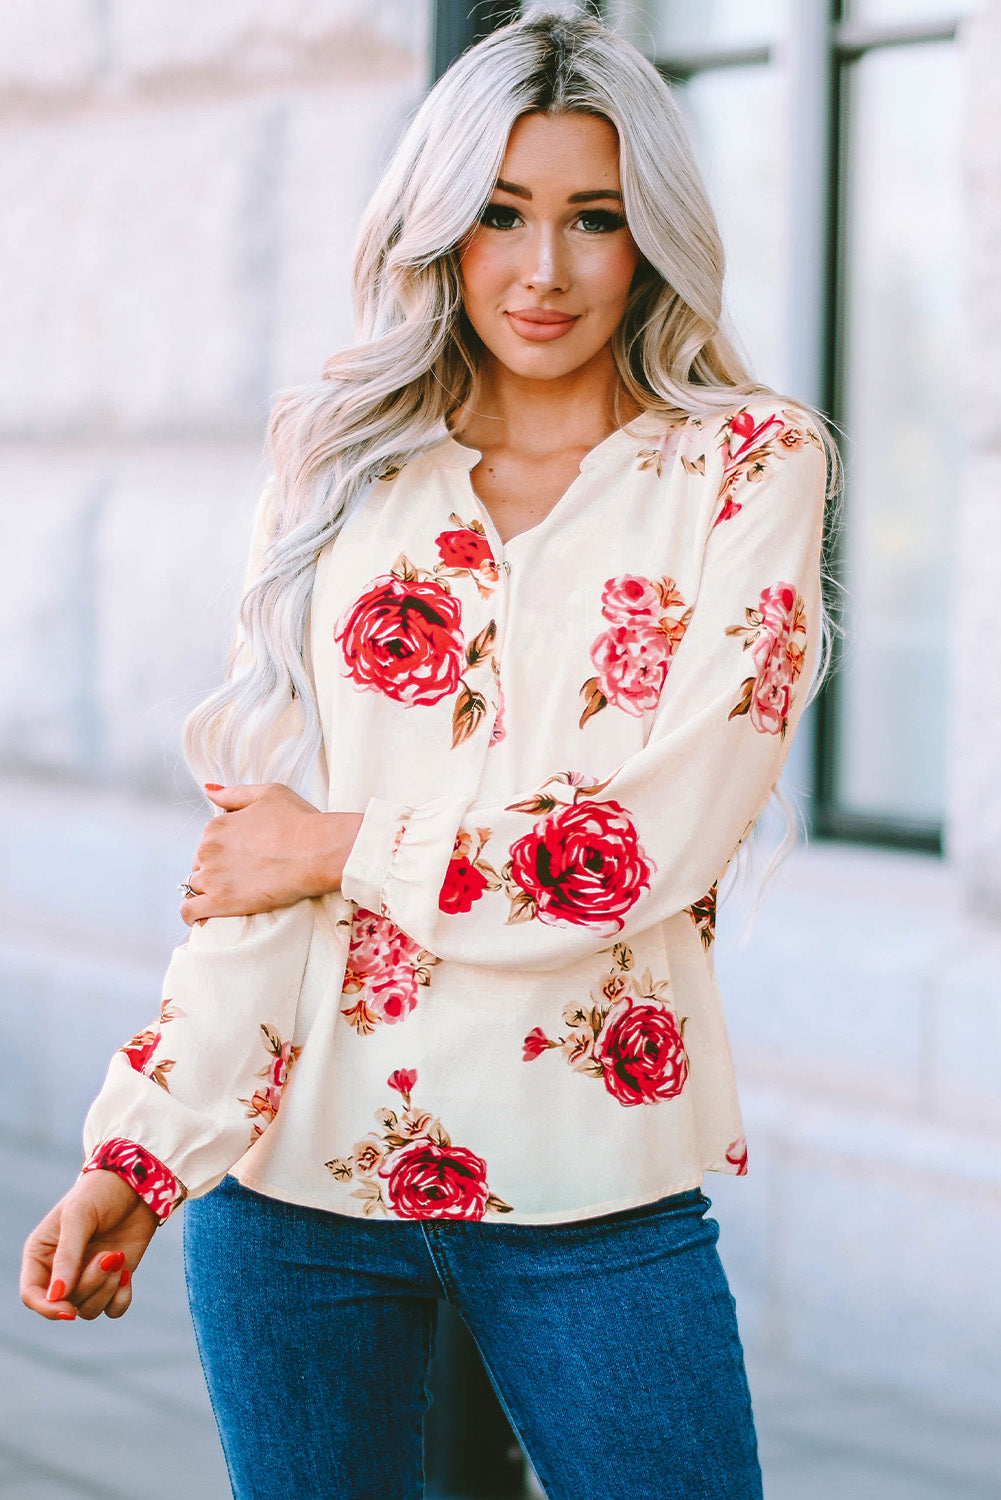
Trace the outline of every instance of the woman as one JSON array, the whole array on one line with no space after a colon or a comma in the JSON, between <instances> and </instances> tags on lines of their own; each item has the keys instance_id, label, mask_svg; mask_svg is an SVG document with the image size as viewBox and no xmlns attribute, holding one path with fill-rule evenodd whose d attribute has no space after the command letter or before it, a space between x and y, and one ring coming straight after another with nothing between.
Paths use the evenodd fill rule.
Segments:
<instances>
[{"instance_id":1,"label":"woman","mask_svg":"<svg viewBox=\"0 0 1001 1500\"><path fill-rule=\"evenodd\" d=\"M746 1153L711 957L716 881L770 795L801 711L818 654L826 435L814 417L752 383L719 330L723 254L669 90L636 50L580 14L536 10L467 53L429 95L374 196L356 262L360 344L329 363L324 384L283 398L271 424L272 483L263 499L231 675L189 723L188 751L224 816L209 822L181 908L193 931L168 968L160 1019L120 1050L88 1119L85 1170L27 1243L24 1301L46 1317L122 1315L131 1301L130 1277L157 1225L186 1196L186 1251L193 1318L236 1495L412 1496L422 1492L420 1429L435 1298L447 1295L468 1323L549 1498L761 1495L740 1341L701 1186L705 1170L744 1173Z\"/></svg>"}]
</instances>

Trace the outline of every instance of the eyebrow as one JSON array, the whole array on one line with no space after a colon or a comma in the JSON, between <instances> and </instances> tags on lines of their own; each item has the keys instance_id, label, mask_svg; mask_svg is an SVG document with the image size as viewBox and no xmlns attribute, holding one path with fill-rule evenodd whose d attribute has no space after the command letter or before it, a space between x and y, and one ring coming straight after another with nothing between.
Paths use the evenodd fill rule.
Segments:
<instances>
[{"instance_id":1,"label":"eyebrow","mask_svg":"<svg viewBox=\"0 0 1001 1500\"><path fill-rule=\"evenodd\" d=\"M586 190L569 195L567 201L572 204L586 203L604 199L612 199L620 202L624 200L619 190L605 189L603 190ZM496 183L496 189L528 201L532 199L531 190L523 186L498 179Z\"/></svg>"}]
</instances>

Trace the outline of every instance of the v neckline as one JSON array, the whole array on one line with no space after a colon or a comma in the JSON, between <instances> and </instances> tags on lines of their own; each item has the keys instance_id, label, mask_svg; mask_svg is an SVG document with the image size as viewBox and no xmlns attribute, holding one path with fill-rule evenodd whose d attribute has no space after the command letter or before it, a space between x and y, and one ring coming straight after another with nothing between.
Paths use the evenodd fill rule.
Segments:
<instances>
[{"instance_id":1,"label":"v neckline","mask_svg":"<svg viewBox=\"0 0 1001 1500\"><path fill-rule=\"evenodd\" d=\"M463 443L449 432L446 439L462 458L468 492L491 540L499 549L498 561L502 560L507 549L527 537L535 537L557 514L565 509L585 474L603 458L610 447L617 447L621 438L640 439L660 430L662 423L653 413L643 412L607 435L582 456L577 473L546 514L532 525L503 541L487 506L475 489L471 474L483 457L482 452Z\"/></svg>"}]
</instances>

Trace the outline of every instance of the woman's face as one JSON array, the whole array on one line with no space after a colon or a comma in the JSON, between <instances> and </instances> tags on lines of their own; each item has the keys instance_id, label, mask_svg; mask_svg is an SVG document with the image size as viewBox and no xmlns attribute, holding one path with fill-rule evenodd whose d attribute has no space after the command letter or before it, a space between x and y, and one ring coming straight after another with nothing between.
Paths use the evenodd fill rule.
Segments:
<instances>
[{"instance_id":1,"label":"woman's face","mask_svg":"<svg viewBox=\"0 0 1001 1500\"><path fill-rule=\"evenodd\" d=\"M481 219L459 249L465 313L484 346L501 366L523 378L549 380L575 372L597 359L609 359L608 345L624 313L640 254L624 221L618 159L619 145L616 129L604 119L582 114L545 115L533 112L518 119L511 132L496 188Z\"/></svg>"}]
</instances>

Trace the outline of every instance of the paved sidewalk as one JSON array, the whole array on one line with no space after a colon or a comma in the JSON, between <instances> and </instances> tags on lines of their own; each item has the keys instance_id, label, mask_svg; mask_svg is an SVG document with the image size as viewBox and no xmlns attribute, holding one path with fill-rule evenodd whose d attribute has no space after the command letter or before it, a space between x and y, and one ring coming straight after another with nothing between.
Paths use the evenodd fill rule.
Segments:
<instances>
[{"instance_id":1,"label":"paved sidewalk","mask_svg":"<svg viewBox=\"0 0 1001 1500\"><path fill-rule=\"evenodd\" d=\"M179 1224L171 1223L159 1232L141 1268L136 1305L122 1322L47 1323L27 1313L15 1292L22 1237L71 1181L77 1162L67 1157L0 1146L0 1266L3 1275L0 1314L0 1500L222 1500L230 1493L188 1322L181 1271ZM836 1383L817 1374L752 1358L749 1363L769 1500L1001 1500L1001 1424L934 1409L883 1391Z\"/></svg>"}]
</instances>

